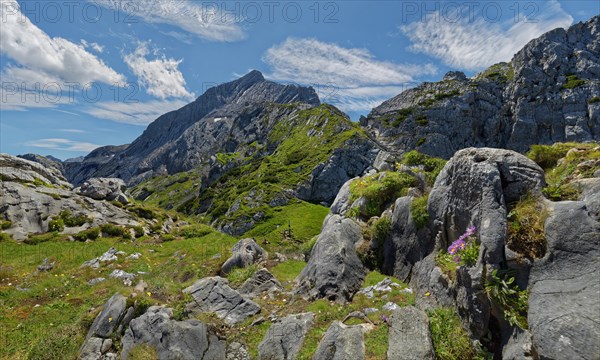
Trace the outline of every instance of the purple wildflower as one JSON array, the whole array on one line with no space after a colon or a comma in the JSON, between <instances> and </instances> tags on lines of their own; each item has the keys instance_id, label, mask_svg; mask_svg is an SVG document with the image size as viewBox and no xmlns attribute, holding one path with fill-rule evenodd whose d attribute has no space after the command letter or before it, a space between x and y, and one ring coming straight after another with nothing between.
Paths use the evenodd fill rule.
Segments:
<instances>
[{"instance_id":1,"label":"purple wildflower","mask_svg":"<svg viewBox=\"0 0 600 360\"><path fill-rule=\"evenodd\" d=\"M381 315L382 322L383 321L388 324L389 324L389 318L385 315Z\"/></svg>"},{"instance_id":2,"label":"purple wildflower","mask_svg":"<svg viewBox=\"0 0 600 360\"><path fill-rule=\"evenodd\" d=\"M463 234L448 247L448 253L453 255L455 254L460 250L464 250L466 247L466 242L470 236L474 235L476 230L476 227L472 226L474 227L469 227L464 234Z\"/></svg>"},{"instance_id":3,"label":"purple wildflower","mask_svg":"<svg viewBox=\"0 0 600 360\"><path fill-rule=\"evenodd\" d=\"M458 264L461 262L461 257L459 255L455 255L453 259L454 262Z\"/></svg>"}]
</instances>

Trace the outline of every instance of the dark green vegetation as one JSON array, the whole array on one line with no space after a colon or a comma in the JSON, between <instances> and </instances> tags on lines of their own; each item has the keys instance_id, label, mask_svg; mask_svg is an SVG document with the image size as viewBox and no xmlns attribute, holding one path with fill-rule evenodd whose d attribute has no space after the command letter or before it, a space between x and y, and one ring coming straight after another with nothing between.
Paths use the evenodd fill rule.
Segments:
<instances>
[{"instance_id":1,"label":"dark green vegetation","mask_svg":"<svg viewBox=\"0 0 600 360\"><path fill-rule=\"evenodd\" d=\"M528 303L528 296L527 291L522 289L514 283L515 279L510 270L499 270L495 269L489 274L485 284L485 290L490 300L498 306L503 312L504 318L513 326L517 326L523 329L528 329L527 319Z\"/></svg>"},{"instance_id":2,"label":"dark green vegetation","mask_svg":"<svg viewBox=\"0 0 600 360\"><path fill-rule=\"evenodd\" d=\"M588 100L588 104L591 104L600 103L600 96L596 96L594 97L593 97Z\"/></svg>"},{"instance_id":3,"label":"dark green vegetation","mask_svg":"<svg viewBox=\"0 0 600 360\"><path fill-rule=\"evenodd\" d=\"M568 75L567 77L567 81L563 86L564 89L574 89L580 86L585 85L586 81L578 78L576 75Z\"/></svg>"},{"instance_id":4,"label":"dark green vegetation","mask_svg":"<svg viewBox=\"0 0 600 360\"><path fill-rule=\"evenodd\" d=\"M413 199L411 206L411 214L414 221L418 230L426 226L429 220L428 209L427 205L428 203L428 196L426 195L421 197Z\"/></svg>"},{"instance_id":5,"label":"dark green vegetation","mask_svg":"<svg viewBox=\"0 0 600 360\"><path fill-rule=\"evenodd\" d=\"M467 333L462 326L458 315L453 308L437 308L428 312L430 323L430 329L436 357L436 359L445 360L457 360L466 359L485 358L483 352L479 353L473 347Z\"/></svg>"},{"instance_id":6,"label":"dark green vegetation","mask_svg":"<svg viewBox=\"0 0 600 360\"><path fill-rule=\"evenodd\" d=\"M359 209L359 213L363 212L366 216L370 217L379 215L389 204L399 197L406 195L406 190L410 187L417 186L416 179L412 176L406 173L400 172L385 172L363 177L352 182L350 186L351 202L364 197L366 201L365 209Z\"/></svg>"},{"instance_id":7,"label":"dark green vegetation","mask_svg":"<svg viewBox=\"0 0 600 360\"><path fill-rule=\"evenodd\" d=\"M547 186L543 191L545 196L552 200L558 201L563 200L577 200L579 196L579 191L575 180L592 177L594 173L599 170L598 159L600 159L600 151L598 143L559 143L552 145L533 145L527 155L545 170Z\"/></svg>"},{"instance_id":8,"label":"dark green vegetation","mask_svg":"<svg viewBox=\"0 0 600 360\"><path fill-rule=\"evenodd\" d=\"M545 221L548 215L541 200L530 195L523 198L515 205L508 215L509 225L508 229L507 246L517 253L530 259L537 259L543 257L546 251L546 242L544 228Z\"/></svg>"},{"instance_id":9,"label":"dark green vegetation","mask_svg":"<svg viewBox=\"0 0 600 360\"><path fill-rule=\"evenodd\" d=\"M485 79L491 81L499 83L506 83L512 81L514 78L514 68L511 63L499 63L491 66L487 69L481 73L476 75L476 80L481 80Z\"/></svg>"}]
</instances>

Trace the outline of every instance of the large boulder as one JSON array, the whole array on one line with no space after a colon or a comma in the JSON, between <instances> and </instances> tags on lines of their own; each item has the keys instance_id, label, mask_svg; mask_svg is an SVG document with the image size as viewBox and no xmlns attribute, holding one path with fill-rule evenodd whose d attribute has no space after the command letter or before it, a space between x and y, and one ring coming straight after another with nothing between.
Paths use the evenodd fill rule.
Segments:
<instances>
[{"instance_id":1,"label":"large boulder","mask_svg":"<svg viewBox=\"0 0 600 360\"><path fill-rule=\"evenodd\" d=\"M226 360L226 342L221 340L215 335L210 333L206 325L199 321L194 319L179 321L172 320L172 309L152 305L142 316L132 320L122 340L122 346L121 359L126 360L134 347L138 345L148 345L155 349L159 360Z\"/></svg>"},{"instance_id":2,"label":"large boulder","mask_svg":"<svg viewBox=\"0 0 600 360\"><path fill-rule=\"evenodd\" d=\"M429 324L429 320L426 313L412 306L406 307L402 307L394 311L390 318L389 341L387 356L388 359L401 360L416 360L435 359Z\"/></svg>"},{"instance_id":3,"label":"large boulder","mask_svg":"<svg viewBox=\"0 0 600 360\"><path fill-rule=\"evenodd\" d=\"M516 202L527 193L540 194L541 188L545 185L544 172L536 163L524 156L513 151L487 148L469 148L457 152L446 165L438 177L429 196L429 215L433 220L433 235L437 237L439 248L446 248L470 226L477 226L478 236L484 251L486 263L497 264L504 260L505 241L507 234L507 205Z\"/></svg>"},{"instance_id":4,"label":"large boulder","mask_svg":"<svg viewBox=\"0 0 600 360\"><path fill-rule=\"evenodd\" d=\"M263 340L259 345L259 360L292 360L296 359L297 355L301 348L305 337L312 326L314 321L314 313L304 313L286 316L278 322L273 324L267 332Z\"/></svg>"},{"instance_id":5,"label":"large boulder","mask_svg":"<svg viewBox=\"0 0 600 360\"><path fill-rule=\"evenodd\" d=\"M313 249L308 263L297 279L297 293L308 299L323 298L340 302L349 301L360 288L366 273L365 269L356 252L355 246L363 239L360 226L352 220L335 214L326 218L321 232Z\"/></svg>"},{"instance_id":6,"label":"large boulder","mask_svg":"<svg viewBox=\"0 0 600 360\"><path fill-rule=\"evenodd\" d=\"M91 326L87 334L86 339L79 351L78 360L89 360L108 359L110 354L114 355L114 353L109 353L113 346L113 338L121 335L124 328L128 325L134 311L133 307L127 308L126 298L119 294L114 294L105 304L101 312L97 316Z\"/></svg>"},{"instance_id":7,"label":"large boulder","mask_svg":"<svg viewBox=\"0 0 600 360\"><path fill-rule=\"evenodd\" d=\"M252 239L247 238L239 241L232 247L232 256L221 266L221 275L225 276L235 268L243 268L253 264L262 262L267 260L269 254Z\"/></svg>"},{"instance_id":8,"label":"large boulder","mask_svg":"<svg viewBox=\"0 0 600 360\"><path fill-rule=\"evenodd\" d=\"M96 318L92 324L87 336L88 338L93 336L103 338L109 338L116 330L126 312L126 298L120 294L115 294L105 304L101 312Z\"/></svg>"},{"instance_id":9,"label":"large boulder","mask_svg":"<svg viewBox=\"0 0 600 360\"><path fill-rule=\"evenodd\" d=\"M330 326L321 340L315 353L312 360L347 360L345 359L361 360L365 358L365 351L364 336L365 328L361 325L348 326L339 321L334 321Z\"/></svg>"},{"instance_id":10,"label":"large boulder","mask_svg":"<svg viewBox=\"0 0 600 360\"><path fill-rule=\"evenodd\" d=\"M89 197L96 200L118 201L126 205L129 201L127 197L123 192L126 187L125 183L123 180L116 178L92 178L87 180L79 187L74 189L75 192L81 195Z\"/></svg>"},{"instance_id":11,"label":"large boulder","mask_svg":"<svg viewBox=\"0 0 600 360\"><path fill-rule=\"evenodd\" d=\"M186 311L193 313L202 312L213 312L227 323L231 325L239 323L260 312L260 306L254 302L243 297L235 290L229 287L227 279L219 277L208 277L198 281L191 286L183 290L183 292L192 295L193 301L187 304Z\"/></svg>"},{"instance_id":12,"label":"large boulder","mask_svg":"<svg viewBox=\"0 0 600 360\"><path fill-rule=\"evenodd\" d=\"M545 233L547 244L547 251L545 257L534 262L529 281L529 308L528 319L534 345L541 358L584 359L598 358L600 353L600 220L598 212L592 210L600 199L600 193L591 194L584 190L584 201L571 202L549 203L550 214L545 225ZM600 179L586 181L588 187L597 189Z\"/></svg>"}]
</instances>

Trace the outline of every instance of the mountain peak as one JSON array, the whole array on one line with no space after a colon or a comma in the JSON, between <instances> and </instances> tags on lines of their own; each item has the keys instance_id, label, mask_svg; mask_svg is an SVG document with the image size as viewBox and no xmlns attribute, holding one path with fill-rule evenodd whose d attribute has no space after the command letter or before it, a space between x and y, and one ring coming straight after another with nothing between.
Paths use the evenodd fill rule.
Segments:
<instances>
[{"instance_id":1,"label":"mountain peak","mask_svg":"<svg viewBox=\"0 0 600 360\"><path fill-rule=\"evenodd\" d=\"M263 75L260 71L256 70L253 70L239 79L241 81L247 81L258 82L265 81L265 79Z\"/></svg>"}]
</instances>

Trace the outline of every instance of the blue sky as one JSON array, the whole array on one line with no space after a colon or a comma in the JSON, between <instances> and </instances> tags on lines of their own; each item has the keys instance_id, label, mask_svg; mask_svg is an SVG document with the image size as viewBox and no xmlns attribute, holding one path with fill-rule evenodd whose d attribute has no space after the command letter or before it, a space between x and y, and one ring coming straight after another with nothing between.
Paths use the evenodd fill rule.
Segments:
<instances>
[{"instance_id":1,"label":"blue sky","mask_svg":"<svg viewBox=\"0 0 600 360\"><path fill-rule=\"evenodd\" d=\"M160 115L190 102L211 86L237 78L252 69L258 69L268 78L279 82L313 85L324 101L336 105L355 119L383 101L422 81L438 81L448 70L461 70L470 76L497 62L510 60L513 54L530 40L549 30L586 20L600 12L600 1L295 1L243 1L135 0L35 1L1 0L0 73L2 83L0 97L0 152L19 154L31 152L65 158L84 155L97 146L129 143L143 132L146 125Z\"/></svg>"}]
</instances>

